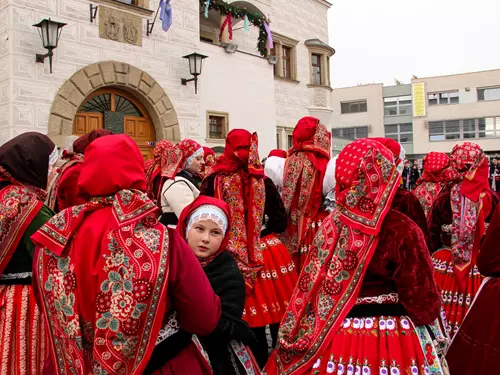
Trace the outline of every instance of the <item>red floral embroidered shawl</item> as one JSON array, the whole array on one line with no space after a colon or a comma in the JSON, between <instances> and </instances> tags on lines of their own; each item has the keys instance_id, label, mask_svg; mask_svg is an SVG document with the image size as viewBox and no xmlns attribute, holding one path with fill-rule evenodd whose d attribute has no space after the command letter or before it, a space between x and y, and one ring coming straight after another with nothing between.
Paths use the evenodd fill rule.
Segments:
<instances>
[{"instance_id":1,"label":"red floral embroidered shawl","mask_svg":"<svg viewBox=\"0 0 500 375\"><path fill-rule=\"evenodd\" d=\"M327 165L330 159L331 135L325 126L321 124L318 119L311 117L305 117L299 121L293 133L293 147L289 151L289 156L286 161L284 171L283 191L282 193L284 205L289 217L285 241L291 253L298 252L301 244L310 226L320 210L322 202L321 198L323 181Z\"/></svg>"},{"instance_id":2,"label":"red floral embroidered shawl","mask_svg":"<svg viewBox=\"0 0 500 375\"><path fill-rule=\"evenodd\" d=\"M234 129L227 135L224 153L218 160L212 171L215 176L214 188L215 197L226 202L229 206L232 225L229 230L229 242L228 249L235 258L246 282L247 292L252 289L259 271L263 266L263 257L259 243L264 213L265 197L264 170L259 158L258 149L258 138L256 133L252 134L242 129Z\"/></svg>"},{"instance_id":3,"label":"red floral embroidered shawl","mask_svg":"<svg viewBox=\"0 0 500 375\"><path fill-rule=\"evenodd\" d=\"M42 303L42 308L49 330L54 361L57 374L109 374L138 375L142 373L151 355L165 314L167 293L169 240L167 230L154 218L157 208L142 191L146 189L142 157L135 143L124 134L99 139L89 146L79 179L80 190L90 197L88 203L62 211L39 230L31 239L39 246L34 266L35 280Z\"/></svg>"},{"instance_id":4,"label":"red floral embroidered shawl","mask_svg":"<svg viewBox=\"0 0 500 375\"><path fill-rule=\"evenodd\" d=\"M214 151L210 148L205 146L203 146L204 153L204 157L205 165L203 166L203 170L201 174L202 176L203 177L208 175L211 174L212 168L215 166L216 162L216 155Z\"/></svg>"},{"instance_id":5,"label":"red floral embroidered shawl","mask_svg":"<svg viewBox=\"0 0 500 375\"><path fill-rule=\"evenodd\" d=\"M485 215L489 215L483 211L483 199L490 188L488 182L488 161L483 151L477 144L467 142L454 146L450 159L455 170L462 174L463 181L452 186L450 195L452 212L452 236L451 243L454 266L454 271L461 289L464 290L471 265L475 262L479 249L479 242L485 232Z\"/></svg>"},{"instance_id":6,"label":"red floral embroidered shawl","mask_svg":"<svg viewBox=\"0 0 500 375\"><path fill-rule=\"evenodd\" d=\"M383 145L371 139L360 139L346 146L337 158L336 178L337 182L336 191L337 206L330 216L324 221L306 261L298 283L281 324L278 344L271 360L275 359L280 375L300 374L311 370L313 363L326 346L330 344L340 325L355 303L368 265L377 246L380 229L399 185L399 174L396 169L392 153Z\"/></svg>"},{"instance_id":7,"label":"red floral embroidered shawl","mask_svg":"<svg viewBox=\"0 0 500 375\"><path fill-rule=\"evenodd\" d=\"M420 202L425 212L426 216L430 213L433 203L442 191L449 185L451 177L448 171L450 168L450 158L446 153L438 152L431 152L424 157L424 172L418 181L415 189L413 192Z\"/></svg>"},{"instance_id":8,"label":"red floral embroidered shawl","mask_svg":"<svg viewBox=\"0 0 500 375\"><path fill-rule=\"evenodd\" d=\"M0 181L7 181L12 184L0 190L0 275L3 273L16 249L24 233L30 224L42 207L43 203L37 195L28 188L20 184L4 169L0 166Z\"/></svg>"}]
</instances>

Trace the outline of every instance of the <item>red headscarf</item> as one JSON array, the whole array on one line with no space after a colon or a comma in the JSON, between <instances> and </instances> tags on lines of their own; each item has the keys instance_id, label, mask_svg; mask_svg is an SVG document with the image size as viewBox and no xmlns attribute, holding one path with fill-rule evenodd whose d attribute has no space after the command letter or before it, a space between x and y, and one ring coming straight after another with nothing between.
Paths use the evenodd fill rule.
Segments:
<instances>
[{"instance_id":1,"label":"red headscarf","mask_svg":"<svg viewBox=\"0 0 500 375\"><path fill-rule=\"evenodd\" d=\"M159 201L159 195L161 192L161 187L166 177L164 177L162 171L166 171L168 167L168 154L171 152L175 152L175 147L172 143L167 140L162 140L157 142L154 149L154 162L150 164L146 171L147 191L150 197Z\"/></svg>"},{"instance_id":2,"label":"red headscarf","mask_svg":"<svg viewBox=\"0 0 500 375\"><path fill-rule=\"evenodd\" d=\"M231 220L233 224L229 230L229 241L228 250L233 254L244 277L248 290L252 289L258 273L263 265L263 256L259 245L261 228L264 214L265 195L264 172L258 153L258 138L256 133L252 134L242 129L234 129L227 135L224 153L218 160L211 174L215 174L215 198L221 199L229 205Z\"/></svg>"},{"instance_id":3,"label":"red headscarf","mask_svg":"<svg viewBox=\"0 0 500 375\"><path fill-rule=\"evenodd\" d=\"M206 196L199 196L189 205L185 207L180 216L178 224L176 228L177 233L184 239L188 238L186 233L188 222L192 213L201 206L207 205L216 206L224 212L228 222L228 229L231 225L230 220L230 214L228 205L222 200ZM227 249L229 241L229 230L227 230L224 238L217 252L208 258L198 258L203 268L204 267L209 264L223 251Z\"/></svg>"},{"instance_id":4,"label":"red headscarf","mask_svg":"<svg viewBox=\"0 0 500 375\"><path fill-rule=\"evenodd\" d=\"M417 183L417 186L413 192L420 202L427 217L435 200L451 181L452 177L452 168L450 166L450 158L446 153L438 152L432 152L424 157L424 164L425 168L423 173Z\"/></svg>"},{"instance_id":5,"label":"red headscarf","mask_svg":"<svg viewBox=\"0 0 500 375\"><path fill-rule=\"evenodd\" d=\"M404 167L404 163L406 152L400 143L393 139L389 138L384 138L380 137L378 138L372 138L374 139L386 147L393 153L396 167L401 175Z\"/></svg>"},{"instance_id":6,"label":"red headscarf","mask_svg":"<svg viewBox=\"0 0 500 375\"><path fill-rule=\"evenodd\" d=\"M283 150L275 149L269 153L268 157L279 157L285 159L287 158L287 152Z\"/></svg>"},{"instance_id":7,"label":"red headscarf","mask_svg":"<svg viewBox=\"0 0 500 375\"><path fill-rule=\"evenodd\" d=\"M308 230L318 213L322 203L322 192L323 180L330 157L331 141L331 135L326 128L318 119L311 117L305 117L299 121L293 132L293 145L285 164L284 174L283 201L290 221L287 230L289 251L293 253L298 252L301 244Z\"/></svg>"},{"instance_id":8,"label":"red headscarf","mask_svg":"<svg viewBox=\"0 0 500 375\"><path fill-rule=\"evenodd\" d=\"M211 173L211 169L215 166L216 162L216 155L214 151L210 148L205 146L203 146L204 154L204 158L205 164L203 167L202 176L208 175Z\"/></svg>"},{"instance_id":9,"label":"red headscarf","mask_svg":"<svg viewBox=\"0 0 500 375\"><path fill-rule=\"evenodd\" d=\"M114 134L110 130L104 129L96 129L91 132L80 137L74 141L73 145L73 149L74 153L80 154L84 154L86 149L92 142L98 138Z\"/></svg>"},{"instance_id":10,"label":"red headscarf","mask_svg":"<svg viewBox=\"0 0 500 375\"><path fill-rule=\"evenodd\" d=\"M316 238L314 246L310 251L298 283L281 324L278 344L271 360L275 360L279 373L283 375L300 374L309 369L337 333L338 328L355 303L367 268L378 244L380 229L399 185L399 174L396 169L393 155L386 147L371 139L359 139L344 148L337 159L336 178L336 196L337 206L323 223Z\"/></svg>"},{"instance_id":11,"label":"red headscarf","mask_svg":"<svg viewBox=\"0 0 500 375\"><path fill-rule=\"evenodd\" d=\"M146 189L143 167L143 158L135 142L125 135L114 135L96 140L87 149L79 181L80 189L90 198L87 204L66 209L54 217L31 238L40 247L35 258L34 277L42 302L41 307L47 323L57 373L71 373L86 374L95 372L118 373L125 375L142 374L153 350L165 313L167 292L169 239L165 228L154 217L158 207L142 192Z\"/></svg>"},{"instance_id":12,"label":"red headscarf","mask_svg":"<svg viewBox=\"0 0 500 375\"><path fill-rule=\"evenodd\" d=\"M450 194L452 211L452 240L451 244L455 271L460 287L464 290L471 265L477 256L480 241L485 232L485 219L489 212L485 212L483 205L483 199L490 190L488 182L488 161L483 151L477 144L467 142L454 146L450 157L451 163L455 170L461 175L462 181L452 186Z\"/></svg>"}]
</instances>

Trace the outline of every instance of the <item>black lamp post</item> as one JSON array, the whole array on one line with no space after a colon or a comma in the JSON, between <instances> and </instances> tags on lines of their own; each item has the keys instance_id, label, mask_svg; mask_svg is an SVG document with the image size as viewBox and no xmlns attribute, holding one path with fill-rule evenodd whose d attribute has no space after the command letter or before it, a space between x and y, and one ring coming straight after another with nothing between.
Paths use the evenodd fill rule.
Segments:
<instances>
[{"instance_id":1,"label":"black lamp post","mask_svg":"<svg viewBox=\"0 0 500 375\"><path fill-rule=\"evenodd\" d=\"M36 63L44 63L45 58L49 57L50 73L52 73L52 65L53 49L57 48L59 39L63 28L66 24L61 22L53 21L49 18L50 19L45 19L38 23L33 25L33 26L38 28L38 31L43 43L43 47L47 49L48 53L44 55L40 54L36 54Z\"/></svg>"},{"instance_id":2,"label":"black lamp post","mask_svg":"<svg viewBox=\"0 0 500 375\"><path fill-rule=\"evenodd\" d=\"M195 52L190 54L182 57L188 60L190 73L194 77L190 79L181 78L181 84L186 86L188 82L194 81L195 85L195 92L197 95L197 88L198 76L201 75L203 60L209 57Z\"/></svg>"}]
</instances>

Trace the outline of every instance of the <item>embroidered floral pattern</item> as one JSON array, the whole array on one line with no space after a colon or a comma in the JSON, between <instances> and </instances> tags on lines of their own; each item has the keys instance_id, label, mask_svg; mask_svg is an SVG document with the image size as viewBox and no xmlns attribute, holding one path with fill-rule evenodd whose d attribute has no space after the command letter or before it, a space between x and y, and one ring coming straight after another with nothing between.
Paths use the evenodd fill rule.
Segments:
<instances>
[{"instance_id":1,"label":"embroidered floral pattern","mask_svg":"<svg viewBox=\"0 0 500 375\"><path fill-rule=\"evenodd\" d=\"M37 273L38 283L43 300L45 313L55 349L56 366L60 374L84 374L84 369L91 365L94 374L132 374L143 363L145 351L156 332L152 332L154 321L163 317L156 314L161 298L166 291L167 262L169 238L167 233L159 223L151 228L149 215L157 209L143 194L130 191L122 191L112 198L95 199L76 210L67 210L50 220L37 235L40 243L50 242L62 245L55 252L43 248L37 261ZM96 313L95 322L84 322L80 315L79 301L75 292L79 282L73 262L73 248L71 244L73 225L61 225L66 221L81 222L88 211L112 205L115 222L105 237L107 244L102 253L104 261L103 271L99 276L99 292L96 296ZM154 261L155 273L136 266Z\"/></svg>"}]
</instances>

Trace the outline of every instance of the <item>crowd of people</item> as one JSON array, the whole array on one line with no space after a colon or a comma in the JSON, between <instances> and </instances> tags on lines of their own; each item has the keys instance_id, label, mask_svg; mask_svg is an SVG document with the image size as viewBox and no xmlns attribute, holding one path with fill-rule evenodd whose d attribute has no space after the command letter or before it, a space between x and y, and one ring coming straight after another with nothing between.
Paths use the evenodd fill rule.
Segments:
<instances>
[{"instance_id":1,"label":"crowd of people","mask_svg":"<svg viewBox=\"0 0 500 375\"><path fill-rule=\"evenodd\" d=\"M331 156L331 133L314 117L305 117L296 124L290 151L274 150L261 163L257 134L238 128L228 133L223 154L217 158L213 151L188 138L176 144L164 140L155 144L154 159L145 162L136 144L129 137L98 129L75 140L71 149L61 153L47 136L37 133L25 133L0 146L0 374L191 375L292 375L309 374L364 375L434 374L451 375L493 374L500 348L497 338L500 256L497 239L500 233L500 208L495 186L497 163L491 167L481 147L469 142L458 144L448 153L432 152L425 156L423 173L406 161L403 146L389 138L369 138L353 141L336 157Z\"/></svg>"}]
</instances>

